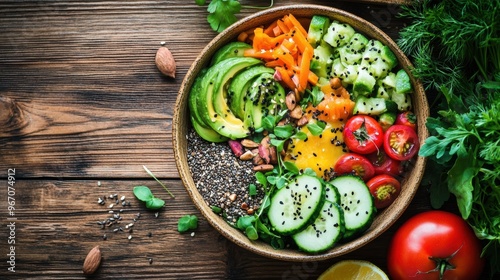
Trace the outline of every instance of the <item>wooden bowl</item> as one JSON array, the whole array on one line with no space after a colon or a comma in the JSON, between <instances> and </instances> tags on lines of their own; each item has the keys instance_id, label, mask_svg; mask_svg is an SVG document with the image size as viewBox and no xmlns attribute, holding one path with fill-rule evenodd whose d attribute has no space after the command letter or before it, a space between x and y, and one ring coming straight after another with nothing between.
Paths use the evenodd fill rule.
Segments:
<instances>
[{"instance_id":1,"label":"wooden bowl","mask_svg":"<svg viewBox=\"0 0 500 280\"><path fill-rule=\"evenodd\" d=\"M251 241L240 231L232 227L211 210L197 189L191 175L187 160L187 143L186 138L190 124L189 118L188 99L189 92L195 78L199 72L210 60L215 51L224 45L235 40L238 34L253 27L269 23L290 13L297 17L311 17L316 14L324 15L336 20L350 24L353 28L371 38L376 39L389 46L399 60L399 65L407 71L411 65L409 60L390 37L368 21L336 8L314 5L293 5L273 8L254 14L239 21L218 35L207 45L196 59L188 71L181 86L176 102L175 111L173 119L173 141L175 158L179 173L185 187L193 202L210 224L224 236L238 245L260 255L275 259L291 261L314 261L328 259L342 255L357 249L370 242L385 231L400 217L412 200L420 183L425 168L425 158L417 157L402 182L401 194L388 208L378 212L372 225L362 236L349 242L338 244L330 250L320 254L309 254L293 249L276 250L266 243L258 241ZM424 90L419 81L411 77L414 89L413 100L414 113L416 114L418 122L418 133L421 144L427 138L428 134L424 123L429 114L429 109Z\"/></svg>"}]
</instances>

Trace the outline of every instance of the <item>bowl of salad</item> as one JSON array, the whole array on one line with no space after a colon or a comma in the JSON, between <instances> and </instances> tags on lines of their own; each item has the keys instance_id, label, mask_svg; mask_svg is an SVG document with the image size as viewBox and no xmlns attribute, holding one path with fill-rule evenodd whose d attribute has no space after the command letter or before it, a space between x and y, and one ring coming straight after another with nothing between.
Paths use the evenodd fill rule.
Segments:
<instances>
[{"instance_id":1,"label":"bowl of salad","mask_svg":"<svg viewBox=\"0 0 500 280\"><path fill-rule=\"evenodd\" d=\"M173 125L173 138L175 158L180 176L190 197L207 221L224 236L238 245L263 256L289 261L324 260L350 252L370 242L390 227L401 215L410 203L420 183L425 165L425 159L417 156L420 145L428 135L425 125L429 110L423 87L410 73L411 63L390 37L366 20L336 8L313 5L292 5L265 10L238 21L213 39L195 60L184 79L176 103Z\"/></svg>"}]
</instances>

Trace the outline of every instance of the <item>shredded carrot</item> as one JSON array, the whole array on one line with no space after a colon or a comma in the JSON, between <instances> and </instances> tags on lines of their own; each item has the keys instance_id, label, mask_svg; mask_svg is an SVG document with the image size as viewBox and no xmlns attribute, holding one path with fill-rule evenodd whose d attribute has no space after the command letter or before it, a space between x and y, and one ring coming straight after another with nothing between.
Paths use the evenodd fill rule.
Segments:
<instances>
[{"instance_id":1,"label":"shredded carrot","mask_svg":"<svg viewBox=\"0 0 500 280\"><path fill-rule=\"evenodd\" d=\"M283 33L287 33L290 32L290 29L285 23L282 19L278 19L280 20L277 20L277 25Z\"/></svg>"},{"instance_id":2,"label":"shredded carrot","mask_svg":"<svg viewBox=\"0 0 500 280\"><path fill-rule=\"evenodd\" d=\"M277 22L276 21L272 23L264 29L264 33L270 36L276 36L274 30L274 29L277 25Z\"/></svg>"},{"instance_id":3,"label":"shredded carrot","mask_svg":"<svg viewBox=\"0 0 500 280\"><path fill-rule=\"evenodd\" d=\"M246 42L249 37L249 36L246 32L242 32L238 35L237 40L241 42Z\"/></svg>"},{"instance_id":4,"label":"shredded carrot","mask_svg":"<svg viewBox=\"0 0 500 280\"><path fill-rule=\"evenodd\" d=\"M306 30L298 20L291 14L289 14L288 17L289 21L292 23L293 27L297 28L302 34L303 36L307 37L308 32Z\"/></svg>"},{"instance_id":5,"label":"shredded carrot","mask_svg":"<svg viewBox=\"0 0 500 280\"><path fill-rule=\"evenodd\" d=\"M283 85L302 94L308 88L308 84L315 85L318 81L318 76L310 70L310 63L312 59L314 49L307 40L307 31L298 19L291 14L288 14L264 27L260 27L254 28L252 33L247 36L240 34L239 39L249 41L253 48L245 51L243 55L262 59L267 67L274 67L281 78Z\"/></svg>"}]
</instances>

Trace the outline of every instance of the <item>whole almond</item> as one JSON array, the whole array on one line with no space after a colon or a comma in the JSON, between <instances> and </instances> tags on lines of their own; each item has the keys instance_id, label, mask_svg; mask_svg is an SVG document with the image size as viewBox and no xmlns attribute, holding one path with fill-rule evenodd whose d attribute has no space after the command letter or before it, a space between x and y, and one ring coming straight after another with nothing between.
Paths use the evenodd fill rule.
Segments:
<instances>
[{"instance_id":1,"label":"whole almond","mask_svg":"<svg viewBox=\"0 0 500 280\"><path fill-rule=\"evenodd\" d=\"M93 274L97 270L100 265L101 261L101 252L99 246L96 246L92 249L91 249L85 259L83 266L83 273L87 275Z\"/></svg>"},{"instance_id":2,"label":"whole almond","mask_svg":"<svg viewBox=\"0 0 500 280\"><path fill-rule=\"evenodd\" d=\"M157 50L155 58L155 63L159 71L163 74L169 77L175 78L176 66L176 64L174 58L172 54L168 48L164 46L162 46Z\"/></svg>"}]
</instances>

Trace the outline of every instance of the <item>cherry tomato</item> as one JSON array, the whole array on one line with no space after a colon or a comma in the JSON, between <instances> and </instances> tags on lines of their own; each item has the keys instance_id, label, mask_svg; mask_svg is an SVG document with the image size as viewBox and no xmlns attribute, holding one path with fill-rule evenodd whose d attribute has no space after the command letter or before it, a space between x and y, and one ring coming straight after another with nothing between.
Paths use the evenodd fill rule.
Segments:
<instances>
[{"instance_id":1,"label":"cherry tomato","mask_svg":"<svg viewBox=\"0 0 500 280\"><path fill-rule=\"evenodd\" d=\"M335 173L339 175L344 174L351 174L356 175L362 177L365 182L374 176L375 172L373 166L367 158L361 155L353 153L346 153L339 157L334 167Z\"/></svg>"},{"instance_id":2,"label":"cherry tomato","mask_svg":"<svg viewBox=\"0 0 500 280\"><path fill-rule=\"evenodd\" d=\"M397 178L401 176L404 172L404 168L403 164L399 161L393 159L386 154L384 150L381 150L378 152L367 155L367 159L371 162L373 166L375 171L375 175L385 174L390 175Z\"/></svg>"},{"instance_id":3,"label":"cherry tomato","mask_svg":"<svg viewBox=\"0 0 500 280\"><path fill-rule=\"evenodd\" d=\"M405 125L392 125L386 132L384 138L384 149L387 155L393 159L401 161L410 159L417 153L420 146L419 140L415 130Z\"/></svg>"},{"instance_id":4,"label":"cherry tomato","mask_svg":"<svg viewBox=\"0 0 500 280\"><path fill-rule=\"evenodd\" d=\"M397 115L396 118L395 124L402 125L406 125L410 127L415 130L416 128L416 124L417 120L416 116L413 112L409 111L404 111L406 112L402 112Z\"/></svg>"},{"instance_id":5,"label":"cherry tomato","mask_svg":"<svg viewBox=\"0 0 500 280\"><path fill-rule=\"evenodd\" d=\"M365 115L356 115L348 119L344 127L343 134L344 141L348 149L352 152L363 154L367 154L375 152L383 145L383 139L384 133L380 123L372 117Z\"/></svg>"},{"instance_id":6,"label":"cherry tomato","mask_svg":"<svg viewBox=\"0 0 500 280\"><path fill-rule=\"evenodd\" d=\"M375 207L378 209L386 208L388 206L394 201L399 194L401 189L399 181L393 177L389 175L385 174L381 174L373 177L367 183L368 188L369 188L371 193L374 198Z\"/></svg>"},{"instance_id":7,"label":"cherry tomato","mask_svg":"<svg viewBox=\"0 0 500 280\"><path fill-rule=\"evenodd\" d=\"M480 258L481 250L481 244L471 228L461 217L449 212L434 210L415 215L404 223L396 232L390 244L388 255L388 270L392 280L404 279L427 280L434 279L478 279L484 267L484 259Z\"/></svg>"}]
</instances>

